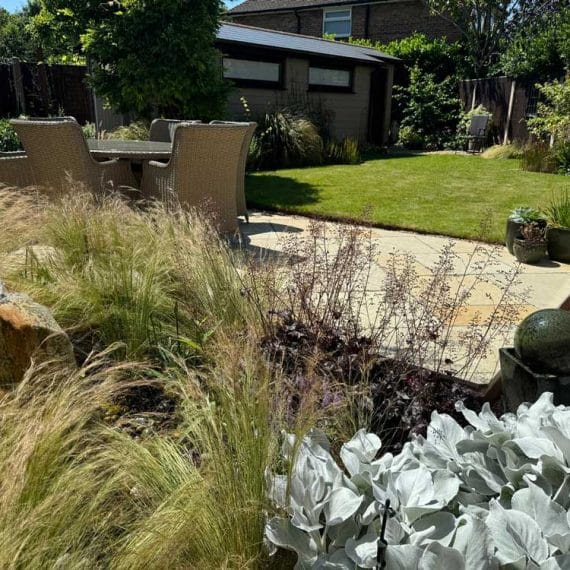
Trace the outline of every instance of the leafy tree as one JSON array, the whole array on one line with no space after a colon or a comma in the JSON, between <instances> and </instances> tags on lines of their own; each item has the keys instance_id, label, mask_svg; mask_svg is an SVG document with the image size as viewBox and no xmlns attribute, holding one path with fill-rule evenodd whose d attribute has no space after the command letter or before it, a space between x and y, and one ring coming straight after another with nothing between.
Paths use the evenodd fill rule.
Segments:
<instances>
[{"instance_id":1,"label":"leafy tree","mask_svg":"<svg viewBox=\"0 0 570 570\"><path fill-rule=\"evenodd\" d=\"M437 14L451 21L461 34L462 42L466 49L474 75L478 77L486 76L498 59L501 48L506 38L513 37L517 31L547 11L553 11L566 0L425 0L433 13Z\"/></svg>"},{"instance_id":2,"label":"leafy tree","mask_svg":"<svg viewBox=\"0 0 570 570\"><path fill-rule=\"evenodd\" d=\"M507 44L500 58L498 69L500 73L520 78L542 81L560 78L566 69L570 68L570 8L563 8L559 11L549 12L529 22L524 26L517 30L513 38Z\"/></svg>"},{"instance_id":3,"label":"leafy tree","mask_svg":"<svg viewBox=\"0 0 570 570\"><path fill-rule=\"evenodd\" d=\"M226 86L221 73L220 57L214 46L219 19L223 10L222 0L113 0L106 2L99 0L41 0L42 9L36 20L37 31L46 41L53 53L57 51L57 45L63 46L64 50L82 53L89 60L91 81L97 93L108 101L113 108L122 112L133 112L144 117L160 114L172 116L207 118L219 115L225 102Z\"/></svg>"},{"instance_id":4,"label":"leafy tree","mask_svg":"<svg viewBox=\"0 0 570 570\"><path fill-rule=\"evenodd\" d=\"M0 61L13 58L17 58L23 61L30 61L34 60L37 47L32 34L28 26L29 22L27 14L23 12L11 14L6 10L0 7Z\"/></svg>"},{"instance_id":5,"label":"leafy tree","mask_svg":"<svg viewBox=\"0 0 570 570\"><path fill-rule=\"evenodd\" d=\"M560 141L570 141L570 76L564 81L547 83L537 86L545 100L539 103L537 111L537 116L528 120L529 131L537 136L545 138L551 137L555 140Z\"/></svg>"}]
</instances>

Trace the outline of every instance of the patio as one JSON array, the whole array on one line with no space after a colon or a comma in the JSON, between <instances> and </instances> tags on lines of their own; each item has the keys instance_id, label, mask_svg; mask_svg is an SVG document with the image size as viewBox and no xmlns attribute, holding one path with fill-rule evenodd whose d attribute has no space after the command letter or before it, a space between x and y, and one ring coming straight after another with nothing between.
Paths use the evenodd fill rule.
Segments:
<instances>
[{"instance_id":1,"label":"patio","mask_svg":"<svg viewBox=\"0 0 570 570\"><path fill-rule=\"evenodd\" d=\"M476 315L484 319L492 314L502 294L501 284L518 264L515 258L503 247L497 247L467 240L453 240L445 237L371 228L366 229L379 252L375 257L368 289L371 295L380 289L386 274L385 268L392 252L411 254L416 260L414 267L419 277L429 277L445 245L453 241L455 254L450 286L455 280L475 286L465 308L452 325L454 330L458 334L465 329ZM517 299L517 310L521 319L538 309L559 307L567 298L570 292L570 266L546 260L537 266L521 265L517 283L513 289ZM283 250L284 238L291 235L304 236L312 220L306 217L255 212L250 214L250 224L242 224L241 229L248 247L264 260ZM499 338L494 339L489 357L480 361L470 380L482 384L489 383L498 371L498 348L511 345L516 327L512 326ZM477 247L486 252L495 252L493 261L486 267L484 276L490 281L476 281L472 260L473 252Z\"/></svg>"}]
</instances>

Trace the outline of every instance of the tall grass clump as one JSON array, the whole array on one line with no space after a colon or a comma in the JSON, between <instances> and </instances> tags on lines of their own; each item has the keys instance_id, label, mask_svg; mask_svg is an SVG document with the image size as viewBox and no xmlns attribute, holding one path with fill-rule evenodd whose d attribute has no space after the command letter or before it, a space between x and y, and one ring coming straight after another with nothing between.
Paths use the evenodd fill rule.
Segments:
<instances>
[{"instance_id":1,"label":"tall grass clump","mask_svg":"<svg viewBox=\"0 0 570 570\"><path fill-rule=\"evenodd\" d=\"M166 209L158 205L151 205L145 210L135 209L117 196L97 198L85 193L78 192L41 209L42 226L22 224L19 241L28 246L2 264L0 276L13 288L27 292L36 300L51 308L58 322L86 347L86 354L95 346L101 349L116 342L122 342L125 350L117 352L127 358L154 356L161 346L173 347L182 336L193 345L202 343L208 331L255 323L258 312L243 292L244 284L232 252L203 218L176 207ZM1 194L0 225L9 227L14 210L34 212L34 202L17 200L15 206L6 194Z\"/></svg>"},{"instance_id":2,"label":"tall grass clump","mask_svg":"<svg viewBox=\"0 0 570 570\"><path fill-rule=\"evenodd\" d=\"M557 165L550 146L544 142L536 142L530 143L523 149L521 160L521 168L526 171L546 173L554 173L557 169Z\"/></svg>"},{"instance_id":3,"label":"tall grass clump","mask_svg":"<svg viewBox=\"0 0 570 570\"><path fill-rule=\"evenodd\" d=\"M510 144L502 145L495 145L490 147L484 151L481 155L482 158L489 159L496 159L500 160L513 159L521 159L523 154L523 150L520 146L515 143Z\"/></svg>"},{"instance_id":4,"label":"tall grass clump","mask_svg":"<svg viewBox=\"0 0 570 570\"><path fill-rule=\"evenodd\" d=\"M0 488L0 568L80 567L91 568L264 568L263 530L267 507L266 468L273 463L281 427L279 405L271 395L275 386L267 368L251 347L255 343L225 343L219 345L221 366L215 365L198 373L174 355L162 374L138 364L111 365L108 354L89 361L79 371L32 368L16 391L0 401L0 474L4 483ZM124 392L145 386L159 386L178 402L174 428L155 432L136 438L105 419L105 412Z\"/></svg>"},{"instance_id":5,"label":"tall grass clump","mask_svg":"<svg viewBox=\"0 0 570 570\"><path fill-rule=\"evenodd\" d=\"M555 227L570 228L570 190L567 188L557 193L553 194L545 210L545 212L548 222Z\"/></svg>"}]
</instances>

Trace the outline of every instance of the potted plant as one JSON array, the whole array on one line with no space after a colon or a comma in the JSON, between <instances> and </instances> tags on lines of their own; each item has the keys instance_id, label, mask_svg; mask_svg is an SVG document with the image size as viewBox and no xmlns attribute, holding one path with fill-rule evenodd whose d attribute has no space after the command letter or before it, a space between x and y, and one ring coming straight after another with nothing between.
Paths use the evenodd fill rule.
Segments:
<instances>
[{"instance_id":1,"label":"potted plant","mask_svg":"<svg viewBox=\"0 0 570 570\"><path fill-rule=\"evenodd\" d=\"M509 253L513 254L513 246L514 240L520 232L520 229L523 225L535 222L545 229L547 223L543 214L537 209L529 207L519 207L512 211L509 216L507 221L505 242Z\"/></svg>"},{"instance_id":2,"label":"potted plant","mask_svg":"<svg viewBox=\"0 0 570 570\"><path fill-rule=\"evenodd\" d=\"M548 227L546 237L549 256L553 260L566 263L570 263L570 192L566 188L559 196L553 195L549 205L546 210L548 222Z\"/></svg>"},{"instance_id":3,"label":"potted plant","mask_svg":"<svg viewBox=\"0 0 570 570\"><path fill-rule=\"evenodd\" d=\"M513 248L514 254L518 261L527 264L532 264L537 263L545 257L547 253L547 243L545 235L546 232L545 227L536 222L531 222L520 227L519 235L514 239Z\"/></svg>"}]
</instances>

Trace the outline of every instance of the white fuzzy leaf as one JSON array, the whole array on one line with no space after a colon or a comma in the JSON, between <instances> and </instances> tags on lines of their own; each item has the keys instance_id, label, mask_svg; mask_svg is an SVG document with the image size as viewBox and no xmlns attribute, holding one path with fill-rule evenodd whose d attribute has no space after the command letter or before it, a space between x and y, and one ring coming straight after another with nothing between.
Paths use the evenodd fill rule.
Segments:
<instances>
[{"instance_id":1,"label":"white fuzzy leaf","mask_svg":"<svg viewBox=\"0 0 570 570\"><path fill-rule=\"evenodd\" d=\"M359 540L349 539L346 544L345 551L349 558L362 568L376 568L377 564L378 542L378 538L374 532L370 532Z\"/></svg>"},{"instance_id":2,"label":"white fuzzy leaf","mask_svg":"<svg viewBox=\"0 0 570 570\"><path fill-rule=\"evenodd\" d=\"M423 553L422 549L413 545L399 545L393 546L391 545L386 547L385 554L386 568L392 570L414 570L418 569L419 562Z\"/></svg>"},{"instance_id":3,"label":"white fuzzy leaf","mask_svg":"<svg viewBox=\"0 0 570 570\"><path fill-rule=\"evenodd\" d=\"M570 529L567 518L567 511L562 507L550 499L538 486L530 484L528 488L522 489L516 492L512 498L512 508L525 513L531 517L539 526L546 537L550 537L557 536L556 541L558 542L562 540L561 546L564 551L570 549ZM562 538L568 535L568 539Z\"/></svg>"},{"instance_id":4,"label":"white fuzzy leaf","mask_svg":"<svg viewBox=\"0 0 570 570\"><path fill-rule=\"evenodd\" d=\"M307 533L300 530L293 526L288 520L276 517L270 520L266 526L265 532L268 539L274 544L282 548L296 552L300 560L310 563L316 560L319 553L318 542L311 533Z\"/></svg>"},{"instance_id":5,"label":"white fuzzy leaf","mask_svg":"<svg viewBox=\"0 0 570 570\"><path fill-rule=\"evenodd\" d=\"M531 518L522 512L505 510L495 501L491 501L490 506L490 513L486 522L497 550L497 558L504 564L516 562L522 557L528 557L537 563L543 562L549 555L548 544L542 535L539 525Z\"/></svg>"},{"instance_id":6,"label":"white fuzzy leaf","mask_svg":"<svg viewBox=\"0 0 570 570\"><path fill-rule=\"evenodd\" d=\"M512 443L517 445L518 447L526 457L533 459L539 459L543 456L555 457L558 461L563 462L563 456L561 452L549 439L536 437L513 438Z\"/></svg>"},{"instance_id":7,"label":"white fuzzy leaf","mask_svg":"<svg viewBox=\"0 0 570 570\"><path fill-rule=\"evenodd\" d=\"M358 495L349 489L340 487L333 490L330 495L324 510L326 519L329 526L337 525L345 521L356 514L364 498Z\"/></svg>"}]
</instances>

